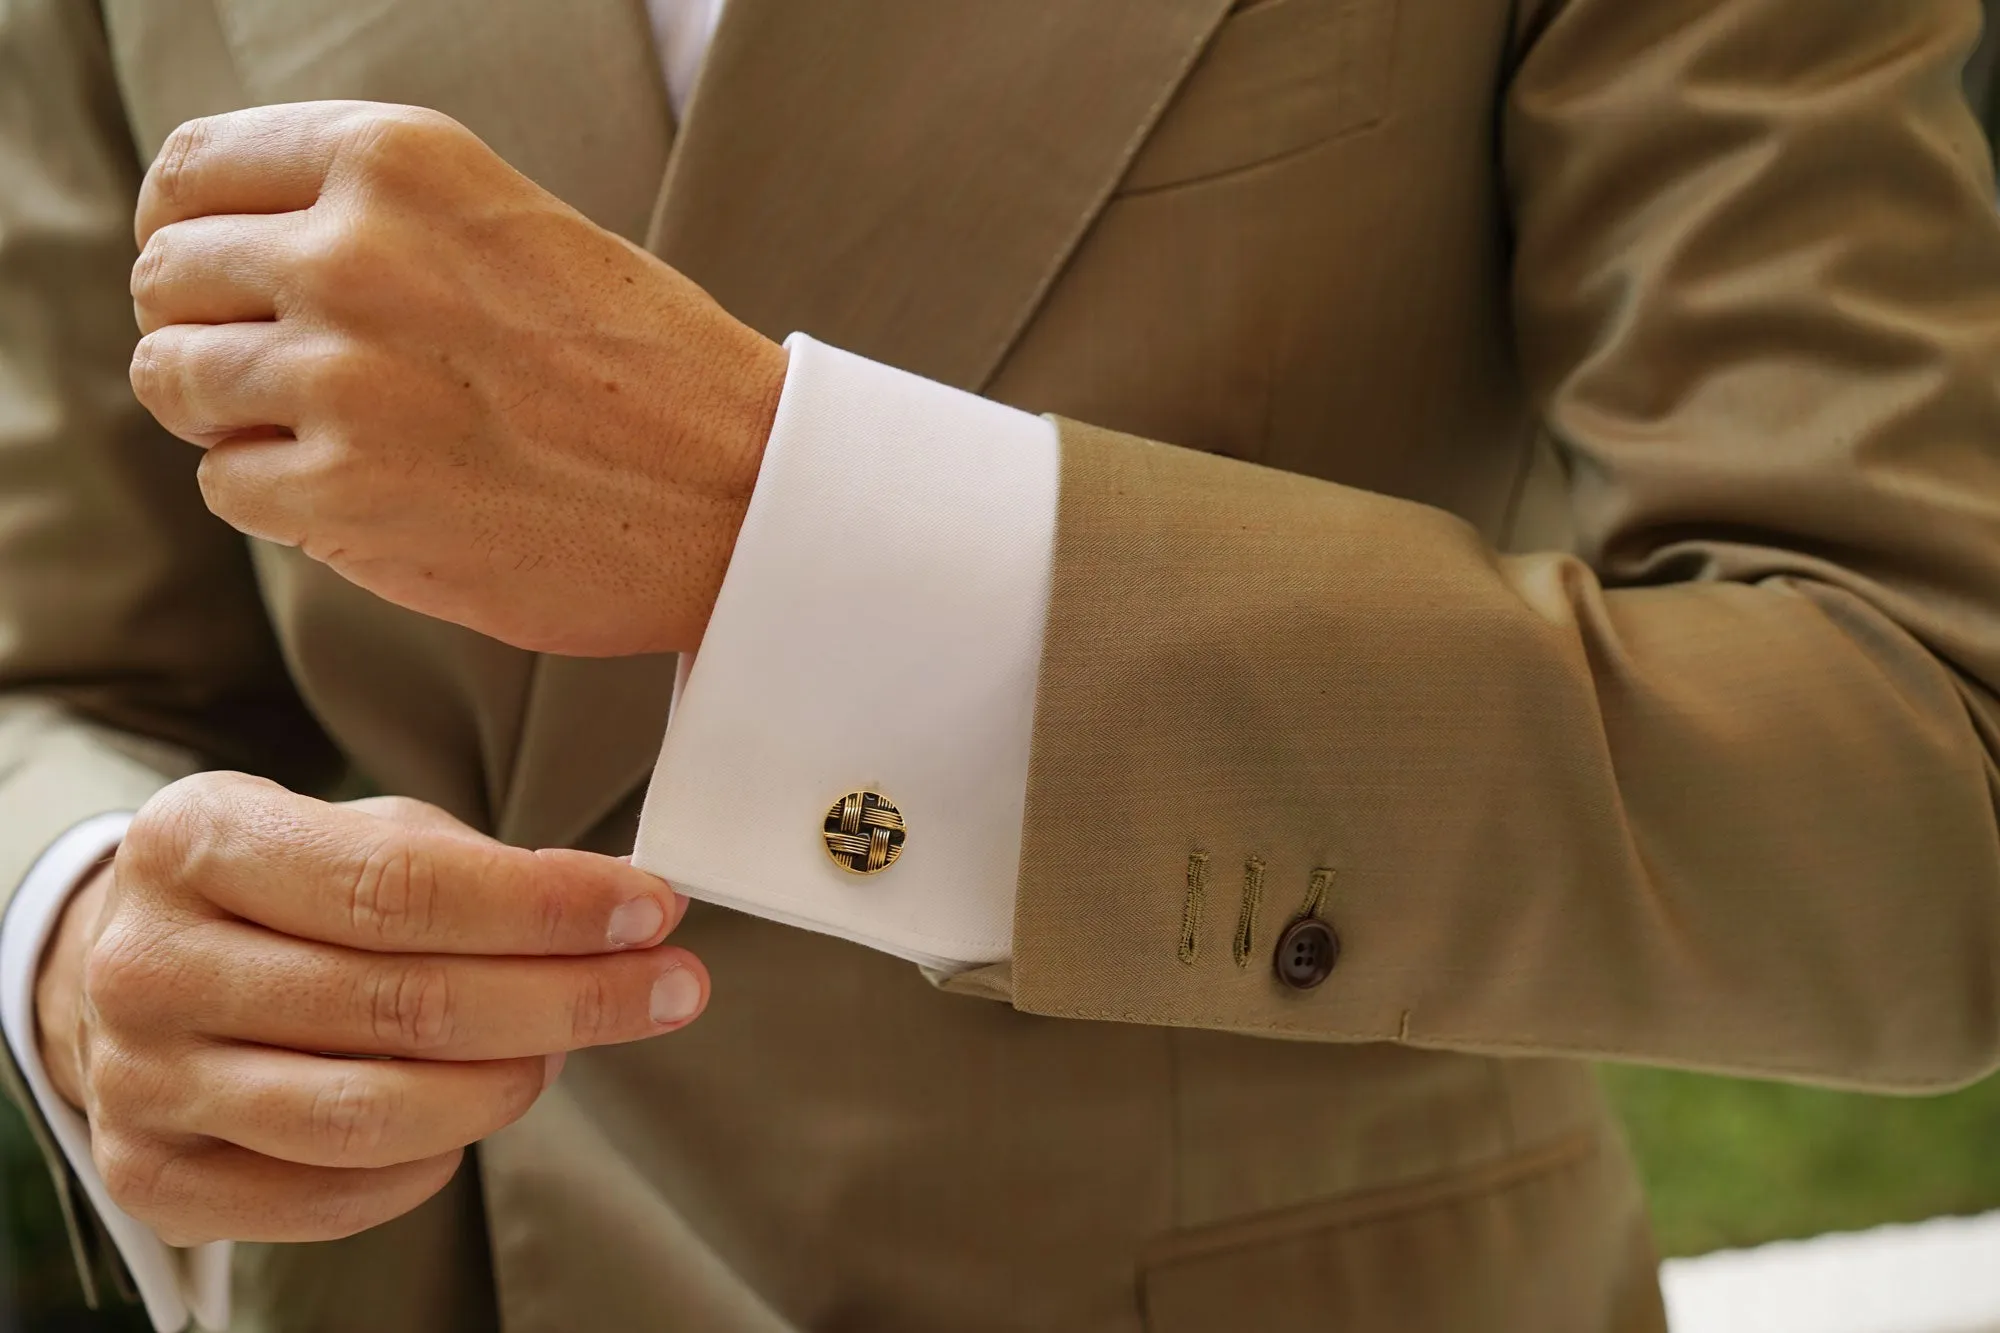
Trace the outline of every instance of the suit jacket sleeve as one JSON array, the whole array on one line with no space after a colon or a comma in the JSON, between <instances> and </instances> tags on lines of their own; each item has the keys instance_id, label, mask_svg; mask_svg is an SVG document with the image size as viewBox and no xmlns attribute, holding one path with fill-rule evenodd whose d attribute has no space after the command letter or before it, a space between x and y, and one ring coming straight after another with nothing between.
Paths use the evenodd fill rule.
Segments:
<instances>
[{"instance_id":1,"label":"suit jacket sleeve","mask_svg":"<svg viewBox=\"0 0 2000 1333\"><path fill-rule=\"evenodd\" d=\"M2000 690L2000 228L1986 148L1957 83L1979 23L1975 0L1802 5L1786 0L1566 0L1526 19L1503 118L1519 357L1566 469L1575 549L1505 556L1435 509L1078 425L1064 425L1061 495L1010 969L970 974L953 986L1003 985L1030 1012L1297 1037L1643 1060L1884 1088L1940 1088L1993 1069L2000 1046L2000 849L1994 807ZM1345 947L1328 981L1300 992L1273 977L1272 940L1306 904L1319 870L1320 910Z\"/></svg>"},{"instance_id":2,"label":"suit jacket sleeve","mask_svg":"<svg viewBox=\"0 0 2000 1333\"><path fill-rule=\"evenodd\" d=\"M297 780L323 766L328 750L289 687L258 602L241 540L206 512L197 489L193 453L160 430L130 395L126 369L136 335L127 285L134 254L131 220L140 169L125 127L95 6L49 0L0 5L0 901L11 895L35 860L66 828L93 814L133 807L178 775L206 766L250 767ZM78 1202L11 1063L0 1056L0 1077L35 1125L68 1206Z\"/></svg>"}]
</instances>

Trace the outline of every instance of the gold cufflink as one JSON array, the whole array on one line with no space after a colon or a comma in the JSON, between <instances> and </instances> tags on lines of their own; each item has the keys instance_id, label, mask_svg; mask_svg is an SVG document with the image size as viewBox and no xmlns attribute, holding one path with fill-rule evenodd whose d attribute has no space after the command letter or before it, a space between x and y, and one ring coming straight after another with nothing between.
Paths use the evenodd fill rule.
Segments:
<instances>
[{"instance_id":1,"label":"gold cufflink","mask_svg":"<svg viewBox=\"0 0 2000 1333\"><path fill-rule=\"evenodd\" d=\"M864 875L877 873L896 862L906 838L906 827L900 810L886 797L875 791L857 790L842 796L828 811L823 828L824 843L830 859L844 871Z\"/></svg>"}]
</instances>

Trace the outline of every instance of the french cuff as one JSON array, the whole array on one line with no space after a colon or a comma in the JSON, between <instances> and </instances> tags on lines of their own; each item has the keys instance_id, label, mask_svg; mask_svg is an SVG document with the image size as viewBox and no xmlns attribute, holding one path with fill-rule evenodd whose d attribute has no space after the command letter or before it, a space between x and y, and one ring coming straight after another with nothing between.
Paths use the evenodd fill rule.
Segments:
<instances>
[{"instance_id":1,"label":"french cuff","mask_svg":"<svg viewBox=\"0 0 2000 1333\"><path fill-rule=\"evenodd\" d=\"M89 1125L55 1090L40 1056L34 1021L34 990L39 961L71 895L123 838L132 816L121 813L96 816L69 829L33 864L0 921L0 1027L25 1084L72 1173L125 1264L156 1331L176 1333L194 1319L203 1329L222 1330L229 1320L230 1241L181 1249L169 1246L112 1202L91 1156Z\"/></svg>"},{"instance_id":2,"label":"french cuff","mask_svg":"<svg viewBox=\"0 0 2000 1333\"><path fill-rule=\"evenodd\" d=\"M701 649L678 683L675 708L643 809L633 861L694 898L850 940L946 973L1009 958L1034 707L1049 586L1059 479L1059 438L1052 422L794 335L785 383L757 483Z\"/></svg>"}]
</instances>

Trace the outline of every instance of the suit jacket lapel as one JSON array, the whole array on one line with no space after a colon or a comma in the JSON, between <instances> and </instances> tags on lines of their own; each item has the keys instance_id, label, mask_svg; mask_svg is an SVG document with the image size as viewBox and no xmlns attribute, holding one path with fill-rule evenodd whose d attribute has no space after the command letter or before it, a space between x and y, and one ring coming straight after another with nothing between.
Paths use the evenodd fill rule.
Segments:
<instances>
[{"instance_id":1,"label":"suit jacket lapel","mask_svg":"<svg viewBox=\"0 0 2000 1333\"><path fill-rule=\"evenodd\" d=\"M1221 18L1229 0L729 0L662 180L648 247L709 290L731 312L776 339L794 331L974 391L989 379ZM651 771L663 732L673 672L671 657L594 662L541 659L499 832L512 842L547 845L573 840L612 810Z\"/></svg>"},{"instance_id":2,"label":"suit jacket lapel","mask_svg":"<svg viewBox=\"0 0 2000 1333\"><path fill-rule=\"evenodd\" d=\"M989 378L1115 183L1136 148L1229 6L1220 0L729 0L672 158L657 230L658 253L711 291L733 313L774 338L799 329L839 346L960 387L977 389Z\"/></svg>"}]
</instances>

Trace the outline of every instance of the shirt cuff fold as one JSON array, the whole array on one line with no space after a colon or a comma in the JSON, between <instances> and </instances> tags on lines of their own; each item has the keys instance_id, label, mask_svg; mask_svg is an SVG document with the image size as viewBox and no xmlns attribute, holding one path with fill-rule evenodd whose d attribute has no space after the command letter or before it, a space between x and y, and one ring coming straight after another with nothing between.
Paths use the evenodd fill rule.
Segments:
<instances>
[{"instance_id":1,"label":"shirt cuff fold","mask_svg":"<svg viewBox=\"0 0 2000 1333\"><path fill-rule=\"evenodd\" d=\"M698 658L685 672L641 820L634 860L692 897L840 937L946 972L1009 958L1034 707L1053 551L1061 447L1052 422L794 335L786 381L755 490ZM822 832L830 811L850 791L880 792L900 810L906 831L898 859L876 874L855 874L834 863Z\"/></svg>"}]
</instances>

